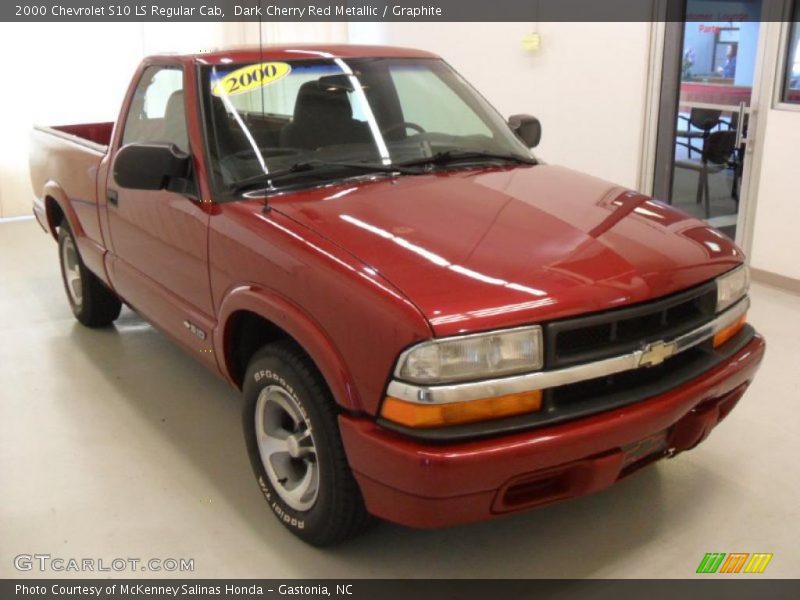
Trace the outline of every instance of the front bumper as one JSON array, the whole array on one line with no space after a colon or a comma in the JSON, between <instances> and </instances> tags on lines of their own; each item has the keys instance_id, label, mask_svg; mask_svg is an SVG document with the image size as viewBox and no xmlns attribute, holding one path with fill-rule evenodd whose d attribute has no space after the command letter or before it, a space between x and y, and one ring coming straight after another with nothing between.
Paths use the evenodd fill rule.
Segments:
<instances>
[{"instance_id":1,"label":"front bumper","mask_svg":"<svg viewBox=\"0 0 800 600\"><path fill-rule=\"evenodd\" d=\"M758 369L765 350L764 339L756 334L744 347L712 369L668 391L643 401L568 422L492 438L446 444L421 442L389 430L368 419L343 414L339 419L345 450L370 512L387 520L414 527L437 527L475 521L598 491L654 460L695 447L725 417L739 400Z\"/></svg>"}]
</instances>

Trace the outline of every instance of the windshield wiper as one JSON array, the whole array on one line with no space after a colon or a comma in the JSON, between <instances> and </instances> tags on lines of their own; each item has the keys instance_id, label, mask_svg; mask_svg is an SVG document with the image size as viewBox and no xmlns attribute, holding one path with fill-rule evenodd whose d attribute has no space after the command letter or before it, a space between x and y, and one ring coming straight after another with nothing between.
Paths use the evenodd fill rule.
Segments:
<instances>
[{"instance_id":1,"label":"windshield wiper","mask_svg":"<svg viewBox=\"0 0 800 600\"><path fill-rule=\"evenodd\" d=\"M318 174L320 170L335 167L369 172L390 173L398 173L412 175L417 175L423 173L417 169L409 168L405 165L331 161L311 160L296 163L285 169L267 173L263 173L237 181L231 190L233 194L238 195L257 186L262 186L266 188L273 188L275 183L288 179L293 179L307 174L312 175Z\"/></svg>"},{"instance_id":2,"label":"windshield wiper","mask_svg":"<svg viewBox=\"0 0 800 600\"><path fill-rule=\"evenodd\" d=\"M477 159L483 159L498 160L520 164L536 165L537 161L534 158L512 153L501 153L489 151L475 150L448 150L435 153L431 156L403 162L399 164L404 167L427 166L435 166Z\"/></svg>"}]
</instances>

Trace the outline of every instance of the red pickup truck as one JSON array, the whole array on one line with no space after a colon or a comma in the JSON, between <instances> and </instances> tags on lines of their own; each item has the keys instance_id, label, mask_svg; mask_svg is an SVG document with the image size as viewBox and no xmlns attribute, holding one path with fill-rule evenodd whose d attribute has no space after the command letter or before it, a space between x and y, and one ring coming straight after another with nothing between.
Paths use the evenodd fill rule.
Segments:
<instances>
[{"instance_id":1,"label":"red pickup truck","mask_svg":"<svg viewBox=\"0 0 800 600\"><path fill-rule=\"evenodd\" d=\"M386 47L275 47L145 59L134 76L117 122L35 129L31 163L35 217L56 238L67 297L77 320L90 327L108 326L124 302L244 393L244 436L258 482L271 509L285 526L311 544L326 545L354 536L370 522L369 514L409 526L434 527L478 520L601 490L653 461L694 447L730 412L752 380L764 353L764 340L746 323L748 275L740 249L707 224L629 189L537 160L531 152L541 136L539 121L523 114L506 121L442 59L426 52Z\"/></svg>"}]
</instances>

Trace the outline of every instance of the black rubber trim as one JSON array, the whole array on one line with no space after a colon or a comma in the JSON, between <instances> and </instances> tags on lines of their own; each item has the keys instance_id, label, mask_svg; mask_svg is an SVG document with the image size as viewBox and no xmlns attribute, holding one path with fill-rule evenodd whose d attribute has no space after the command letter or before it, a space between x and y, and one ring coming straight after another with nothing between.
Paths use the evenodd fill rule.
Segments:
<instances>
[{"instance_id":1,"label":"black rubber trim","mask_svg":"<svg viewBox=\"0 0 800 600\"><path fill-rule=\"evenodd\" d=\"M565 357L559 357L557 350L557 338L560 333L584 329L602 325L608 325L659 313L688 302L699 299L716 290L716 279L692 288L654 301L649 301L635 305L588 315L551 322L544 325L545 345L545 368L559 368L587 362L593 362L634 351L644 343L677 337L694 329L711 320L714 316L714 306L709 306L708 313L669 328L665 327L649 336L628 342L606 342L600 348L570 355Z\"/></svg>"},{"instance_id":2,"label":"black rubber trim","mask_svg":"<svg viewBox=\"0 0 800 600\"><path fill-rule=\"evenodd\" d=\"M600 413L645 400L663 394L688 382L731 358L751 341L756 333L752 326L746 324L742 331L717 350L699 347L695 350L700 355L698 359L672 372L668 376L651 383L639 386L631 390L618 391L582 401L570 407L562 407L555 411L547 411L467 425L432 429L415 429L402 426L381 418L376 421L382 427L414 439L435 443L447 443L468 441L483 438L503 435L557 424Z\"/></svg>"}]
</instances>

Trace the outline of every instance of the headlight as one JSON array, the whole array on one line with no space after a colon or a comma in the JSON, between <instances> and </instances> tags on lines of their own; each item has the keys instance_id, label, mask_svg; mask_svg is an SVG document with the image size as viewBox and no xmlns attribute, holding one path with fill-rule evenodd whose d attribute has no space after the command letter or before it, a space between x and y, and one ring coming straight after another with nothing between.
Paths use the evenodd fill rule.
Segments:
<instances>
[{"instance_id":1,"label":"headlight","mask_svg":"<svg viewBox=\"0 0 800 600\"><path fill-rule=\"evenodd\" d=\"M717 299L716 312L718 313L723 311L735 303L747 294L749 286L749 269L745 264L716 279L717 289Z\"/></svg>"},{"instance_id":2,"label":"headlight","mask_svg":"<svg viewBox=\"0 0 800 600\"><path fill-rule=\"evenodd\" d=\"M542 330L538 325L511 330L455 337L422 343L404 352L399 359L395 374L398 379L413 383L432 384L492 378L541 369L543 365L542 346Z\"/></svg>"}]
</instances>

